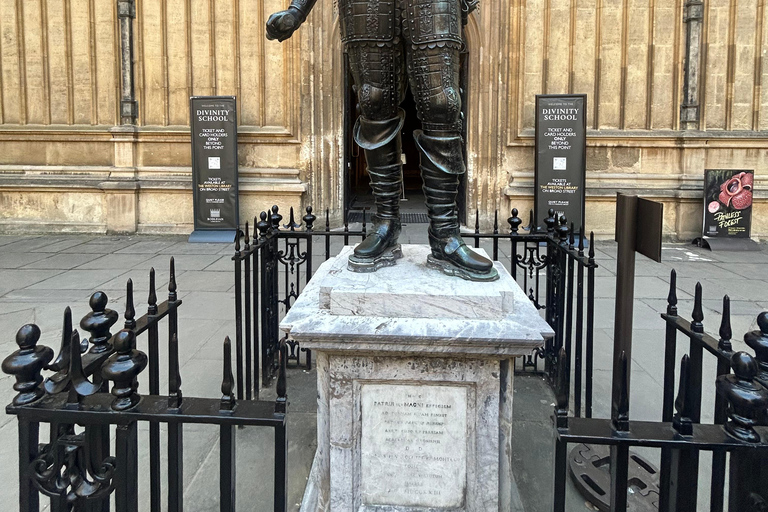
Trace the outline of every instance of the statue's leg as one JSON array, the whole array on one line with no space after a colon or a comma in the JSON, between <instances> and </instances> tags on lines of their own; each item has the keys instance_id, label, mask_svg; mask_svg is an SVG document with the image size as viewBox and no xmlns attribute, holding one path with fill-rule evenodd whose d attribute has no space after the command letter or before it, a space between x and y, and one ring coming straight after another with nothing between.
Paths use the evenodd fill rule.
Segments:
<instances>
[{"instance_id":1,"label":"statue's leg","mask_svg":"<svg viewBox=\"0 0 768 512\"><path fill-rule=\"evenodd\" d=\"M499 277L491 261L470 249L461 237L456 204L460 177L465 171L461 133L461 99L459 93L459 46L447 44L442 47L410 45L407 50L408 73L423 131L417 130L414 134L420 153L420 164L424 192L430 221L429 234L431 253L427 263L449 274L472 280L493 280Z\"/></svg>"},{"instance_id":2,"label":"statue's leg","mask_svg":"<svg viewBox=\"0 0 768 512\"><path fill-rule=\"evenodd\" d=\"M396 40L392 45L379 46L362 43L347 44L353 78L356 85L361 114L354 127L354 138L358 145L364 150L376 208L370 233L355 249L349 264L350 269L363 272L373 271L382 266L391 265L402 255L397 240L401 230L399 211L399 200L402 186L401 155L401 131L405 113L398 107L405 93L405 84L402 45Z\"/></svg>"}]
</instances>

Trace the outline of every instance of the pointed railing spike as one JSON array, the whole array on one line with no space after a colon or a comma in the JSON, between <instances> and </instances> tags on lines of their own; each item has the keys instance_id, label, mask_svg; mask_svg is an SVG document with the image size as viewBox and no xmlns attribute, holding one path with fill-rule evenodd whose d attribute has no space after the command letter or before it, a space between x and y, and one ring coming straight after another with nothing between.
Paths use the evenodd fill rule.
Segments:
<instances>
[{"instance_id":1,"label":"pointed railing spike","mask_svg":"<svg viewBox=\"0 0 768 512\"><path fill-rule=\"evenodd\" d=\"M69 366L70 353L69 353L73 330L71 309L68 305L65 309L64 313L60 348L55 360L47 366L47 369L58 372L68 370Z\"/></svg>"},{"instance_id":2,"label":"pointed railing spike","mask_svg":"<svg viewBox=\"0 0 768 512\"><path fill-rule=\"evenodd\" d=\"M237 228L234 241L235 243L235 251L238 256L239 254L241 249L241 245L240 240L243 235L242 230L238 229Z\"/></svg>"},{"instance_id":3,"label":"pointed railing spike","mask_svg":"<svg viewBox=\"0 0 768 512\"><path fill-rule=\"evenodd\" d=\"M692 315L691 330L695 333L704 333L703 319L704 319L702 303L702 286L700 282L697 281L695 289L694 304Z\"/></svg>"},{"instance_id":4,"label":"pointed railing spike","mask_svg":"<svg viewBox=\"0 0 768 512\"><path fill-rule=\"evenodd\" d=\"M46 369L57 372L45 380L43 386L46 392L53 395L66 390L69 386L70 382L69 374L71 350L71 346L73 335L72 317L70 307L65 307L60 348L58 354L54 361L45 367Z\"/></svg>"},{"instance_id":5,"label":"pointed railing spike","mask_svg":"<svg viewBox=\"0 0 768 512\"><path fill-rule=\"evenodd\" d=\"M126 329L136 329L135 312L134 300L133 291L133 284L132 279L128 278L126 285L126 307L124 315L125 320L124 327Z\"/></svg>"},{"instance_id":6,"label":"pointed railing spike","mask_svg":"<svg viewBox=\"0 0 768 512\"><path fill-rule=\"evenodd\" d=\"M330 231L330 218L329 209L327 208L325 212L325 229L326 231Z\"/></svg>"},{"instance_id":7,"label":"pointed railing spike","mask_svg":"<svg viewBox=\"0 0 768 512\"><path fill-rule=\"evenodd\" d=\"M728 352L732 352L732 342L731 344L732 335L730 305L730 299L728 295L724 295L723 300L723 308L719 333L720 338L718 342L718 348L723 351Z\"/></svg>"},{"instance_id":8,"label":"pointed railing spike","mask_svg":"<svg viewBox=\"0 0 768 512\"><path fill-rule=\"evenodd\" d=\"M154 267L151 267L149 275L149 283L148 304L147 315L154 315L158 313L157 300L155 281L155 271Z\"/></svg>"},{"instance_id":9,"label":"pointed railing spike","mask_svg":"<svg viewBox=\"0 0 768 512\"><path fill-rule=\"evenodd\" d=\"M669 291L667 299L667 314L671 316L677 316L678 312L677 305L678 301L677 297L676 276L676 270L672 269L670 273L670 284Z\"/></svg>"},{"instance_id":10,"label":"pointed railing spike","mask_svg":"<svg viewBox=\"0 0 768 512\"><path fill-rule=\"evenodd\" d=\"M574 223L572 221L570 224L569 237L569 241L568 246L569 244L569 249L572 250L574 248L575 244L574 227Z\"/></svg>"},{"instance_id":11,"label":"pointed railing spike","mask_svg":"<svg viewBox=\"0 0 768 512\"><path fill-rule=\"evenodd\" d=\"M283 226L283 227L288 229L293 232L298 228L300 227L300 224L296 223L295 218L294 208L291 206L289 209L289 219L288 224Z\"/></svg>"},{"instance_id":12,"label":"pointed railing spike","mask_svg":"<svg viewBox=\"0 0 768 512\"><path fill-rule=\"evenodd\" d=\"M534 211L533 209L530 209L529 214L529 223L526 229L529 233L532 233L537 230L536 228L536 224L535 220Z\"/></svg>"},{"instance_id":13,"label":"pointed railing spike","mask_svg":"<svg viewBox=\"0 0 768 512\"><path fill-rule=\"evenodd\" d=\"M693 423L691 419L693 408L694 393L690 389L690 358L686 353L681 360L680 377L677 397L675 401L675 407L676 413L673 418L673 428L681 435L689 436L693 434Z\"/></svg>"},{"instance_id":14,"label":"pointed railing spike","mask_svg":"<svg viewBox=\"0 0 768 512\"><path fill-rule=\"evenodd\" d=\"M594 232L590 232L590 238L588 255L590 264L594 264L595 256L595 255Z\"/></svg>"},{"instance_id":15,"label":"pointed railing spike","mask_svg":"<svg viewBox=\"0 0 768 512\"><path fill-rule=\"evenodd\" d=\"M579 256L582 257L584 256L584 250L585 246L584 245L585 233L584 226L582 225L579 230L578 252Z\"/></svg>"},{"instance_id":16,"label":"pointed railing spike","mask_svg":"<svg viewBox=\"0 0 768 512\"><path fill-rule=\"evenodd\" d=\"M177 299L177 287L175 267L175 260L173 256L171 256L169 266L168 302L175 302Z\"/></svg>"},{"instance_id":17,"label":"pointed railing spike","mask_svg":"<svg viewBox=\"0 0 768 512\"><path fill-rule=\"evenodd\" d=\"M250 237L249 222L247 221L245 222L244 231L244 243L246 251L249 247L250 245Z\"/></svg>"},{"instance_id":18,"label":"pointed railing spike","mask_svg":"<svg viewBox=\"0 0 768 512\"><path fill-rule=\"evenodd\" d=\"M494 213L494 219L493 232L494 234L498 234L498 210L495 210Z\"/></svg>"},{"instance_id":19,"label":"pointed railing spike","mask_svg":"<svg viewBox=\"0 0 768 512\"><path fill-rule=\"evenodd\" d=\"M70 346L70 365L69 374L72 384L68 401L69 404L78 404L81 397L90 396L98 392L101 388L100 375L95 375L93 383L87 379L83 369L79 334L77 330L74 330Z\"/></svg>"},{"instance_id":20,"label":"pointed railing spike","mask_svg":"<svg viewBox=\"0 0 768 512\"><path fill-rule=\"evenodd\" d=\"M479 209L476 209L475 224L474 232L477 234L480 232L479 213Z\"/></svg>"},{"instance_id":21,"label":"pointed railing spike","mask_svg":"<svg viewBox=\"0 0 768 512\"><path fill-rule=\"evenodd\" d=\"M223 347L223 354L224 358L223 363L223 375L221 389L222 395L220 409L227 411L233 411L235 404L235 398L233 390L234 386L234 379L232 371L231 341L228 335L225 339Z\"/></svg>"}]
</instances>

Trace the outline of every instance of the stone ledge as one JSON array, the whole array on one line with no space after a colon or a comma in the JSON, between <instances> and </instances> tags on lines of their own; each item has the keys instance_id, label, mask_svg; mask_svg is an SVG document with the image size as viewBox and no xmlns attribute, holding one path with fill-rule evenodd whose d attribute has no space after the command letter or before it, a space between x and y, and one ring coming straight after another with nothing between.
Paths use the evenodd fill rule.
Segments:
<instances>
[{"instance_id":1,"label":"stone ledge","mask_svg":"<svg viewBox=\"0 0 768 512\"><path fill-rule=\"evenodd\" d=\"M458 284L452 302L458 306L471 289L488 287L489 283L465 282L424 266L429 249L425 246L403 245L404 258L394 266L369 274L354 274L346 269L346 260L352 250L351 246L345 247L338 256L323 263L282 322L280 327L305 348L334 352L353 350L359 353L391 353L433 355L467 354L491 357L526 355L543 344L544 339L554 334L521 289L499 262L494 263L501 277L497 286L510 296L504 299L511 310L492 319L478 317L471 319L465 314L446 312L440 317L401 317L381 311L376 316L362 316L347 308L348 315L333 314L332 309L322 307L321 289L338 284L341 291L349 280L369 281L368 288L372 290L380 289L383 299L388 286L381 281L390 281L400 288L400 293L390 294L390 300L402 300L409 294L408 304L413 308L427 308L432 313L437 312L418 301L420 284L427 279L447 294L445 282ZM420 279L414 278L414 274L423 274ZM374 281L380 281L381 286L375 286Z\"/></svg>"}]
</instances>

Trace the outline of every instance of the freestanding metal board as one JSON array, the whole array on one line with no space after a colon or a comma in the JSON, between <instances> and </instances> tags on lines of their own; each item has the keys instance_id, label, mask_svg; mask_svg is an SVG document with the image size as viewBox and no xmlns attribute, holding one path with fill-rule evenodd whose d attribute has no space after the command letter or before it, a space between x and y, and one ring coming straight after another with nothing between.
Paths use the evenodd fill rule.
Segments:
<instances>
[{"instance_id":1,"label":"freestanding metal board","mask_svg":"<svg viewBox=\"0 0 768 512\"><path fill-rule=\"evenodd\" d=\"M586 132L586 114L587 96L582 95L537 95L535 115L535 198L534 202L536 225L542 227L550 209L554 209L556 215L560 216L565 215L568 221L573 223L576 230L584 225L585 209Z\"/></svg>"},{"instance_id":2,"label":"freestanding metal board","mask_svg":"<svg viewBox=\"0 0 768 512\"><path fill-rule=\"evenodd\" d=\"M189 242L232 242L239 226L237 137L237 119L236 98L231 96L211 97L190 97L190 106L194 216L194 230L189 238Z\"/></svg>"}]
</instances>

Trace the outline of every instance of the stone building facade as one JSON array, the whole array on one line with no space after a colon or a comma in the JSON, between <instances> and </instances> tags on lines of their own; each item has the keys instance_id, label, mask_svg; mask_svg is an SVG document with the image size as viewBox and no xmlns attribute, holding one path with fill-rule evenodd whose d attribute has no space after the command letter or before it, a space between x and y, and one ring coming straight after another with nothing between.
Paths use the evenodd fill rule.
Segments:
<instances>
[{"instance_id":1,"label":"stone building facade","mask_svg":"<svg viewBox=\"0 0 768 512\"><path fill-rule=\"evenodd\" d=\"M285 7L285 0L0 0L0 231L188 233L192 230L192 191L188 100L191 95L235 95L238 99L241 220L251 217L272 204L330 209L337 221L343 208L344 95L343 64L334 3L319 0L311 17L292 39L282 44L265 40L263 27L269 14ZM469 51L466 205L487 223L497 208L504 217L514 205L524 212L532 206L534 99L540 93L584 93L588 94L587 229L608 237L612 232L616 191L637 193L665 202L665 233L684 239L696 236L701 227L703 170L707 168L756 169L753 235L768 236L768 181L763 177L768 168L768 87L768 14L763 0L483 0L465 28Z\"/></svg>"}]
</instances>

